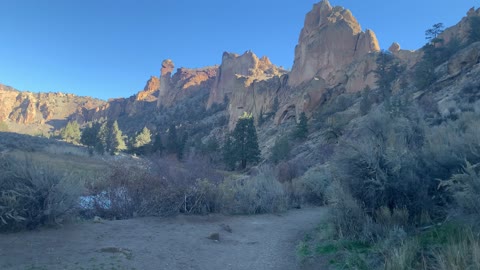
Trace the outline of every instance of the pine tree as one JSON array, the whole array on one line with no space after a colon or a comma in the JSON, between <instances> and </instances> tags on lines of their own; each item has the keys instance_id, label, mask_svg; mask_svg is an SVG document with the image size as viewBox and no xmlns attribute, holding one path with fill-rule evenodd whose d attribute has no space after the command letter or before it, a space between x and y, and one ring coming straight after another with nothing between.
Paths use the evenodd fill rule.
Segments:
<instances>
[{"instance_id":1,"label":"pine tree","mask_svg":"<svg viewBox=\"0 0 480 270\"><path fill-rule=\"evenodd\" d=\"M444 41L438 38L438 36L444 31L444 27L443 23L436 23L429 29L425 31L425 37L428 41L434 45L437 43L442 42Z\"/></svg>"},{"instance_id":2,"label":"pine tree","mask_svg":"<svg viewBox=\"0 0 480 270\"><path fill-rule=\"evenodd\" d=\"M110 130L109 136L110 140L109 141L110 143L108 148L111 155L117 154L121 151L127 149L124 138L122 134L122 132L119 128L117 120L112 124L112 128Z\"/></svg>"},{"instance_id":3,"label":"pine tree","mask_svg":"<svg viewBox=\"0 0 480 270\"><path fill-rule=\"evenodd\" d=\"M81 136L80 142L85 146L94 147L97 142L97 135L100 127L100 123L89 123L83 130Z\"/></svg>"},{"instance_id":4,"label":"pine tree","mask_svg":"<svg viewBox=\"0 0 480 270\"><path fill-rule=\"evenodd\" d=\"M76 144L80 143L81 135L80 127L78 123L75 121L71 121L67 123L66 127L61 130L60 135L61 139L71 143L75 143Z\"/></svg>"},{"instance_id":5,"label":"pine tree","mask_svg":"<svg viewBox=\"0 0 480 270\"><path fill-rule=\"evenodd\" d=\"M144 127L142 131L136 135L136 136L134 139L133 147L138 148L139 148L150 143L151 141L151 134L150 130L146 127Z\"/></svg>"},{"instance_id":6,"label":"pine tree","mask_svg":"<svg viewBox=\"0 0 480 270\"><path fill-rule=\"evenodd\" d=\"M106 121L99 126L99 128L96 137L95 149L98 153L103 155L106 151L109 151L109 133L110 133L108 125Z\"/></svg>"},{"instance_id":7,"label":"pine tree","mask_svg":"<svg viewBox=\"0 0 480 270\"><path fill-rule=\"evenodd\" d=\"M260 151L258 143L258 140L254 123L254 119L252 115L246 113L241 117L240 117L233 132L234 144L234 151L238 161L240 161L242 169L246 169L247 163L257 163L260 159Z\"/></svg>"},{"instance_id":8,"label":"pine tree","mask_svg":"<svg viewBox=\"0 0 480 270\"><path fill-rule=\"evenodd\" d=\"M297 125L294 133L294 137L299 139L303 139L307 138L308 134L308 120L304 111L300 115L299 122Z\"/></svg>"}]
</instances>

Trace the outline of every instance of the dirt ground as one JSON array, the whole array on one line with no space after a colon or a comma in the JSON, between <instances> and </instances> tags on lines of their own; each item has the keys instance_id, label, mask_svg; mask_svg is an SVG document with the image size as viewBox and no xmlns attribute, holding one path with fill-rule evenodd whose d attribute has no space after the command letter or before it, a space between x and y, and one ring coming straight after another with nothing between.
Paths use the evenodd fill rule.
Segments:
<instances>
[{"instance_id":1,"label":"dirt ground","mask_svg":"<svg viewBox=\"0 0 480 270\"><path fill-rule=\"evenodd\" d=\"M198 270L233 269L247 269L252 270L261 269L290 270L297 269L298 265L295 253L295 247L306 232L314 228L324 219L327 210L323 208L309 208L294 210L278 215L236 216L213 215L207 216L180 216L172 218L140 218L128 220L94 222L90 221L67 225L58 229L43 229L34 231L0 235L0 269L138 269ZM219 233L220 241L208 239L213 233Z\"/></svg>"}]
</instances>

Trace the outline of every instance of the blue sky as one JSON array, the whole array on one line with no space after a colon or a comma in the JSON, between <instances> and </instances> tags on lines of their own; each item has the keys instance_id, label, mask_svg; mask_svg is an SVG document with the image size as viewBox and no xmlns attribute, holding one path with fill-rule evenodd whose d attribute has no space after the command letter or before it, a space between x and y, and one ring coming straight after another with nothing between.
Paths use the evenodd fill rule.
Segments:
<instances>
[{"instance_id":1,"label":"blue sky","mask_svg":"<svg viewBox=\"0 0 480 270\"><path fill-rule=\"evenodd\" d=\"M127 97L142 89L150 75L158 76L162 60L170 57L178 67L197 67L220 64L223 51L242 53L248 49L260 56L266 55L276 64L289 68L293 65L294 50L306 14L318 0L244 0L240 1L210 0L197 1L187 0L42 0L0 0L0 82L21 90L67 92L101 98ZM433 23L442 22L447 26L457 23L472 6L479 6L480 0L439 1L427 0L406 0L398 1L376 0L330 0L331 4L343 6L351 10L364 29L374 30L384 50L395 40L405 49L417 49L425 43L424 33Z\"/></svg>"}]
</instances>

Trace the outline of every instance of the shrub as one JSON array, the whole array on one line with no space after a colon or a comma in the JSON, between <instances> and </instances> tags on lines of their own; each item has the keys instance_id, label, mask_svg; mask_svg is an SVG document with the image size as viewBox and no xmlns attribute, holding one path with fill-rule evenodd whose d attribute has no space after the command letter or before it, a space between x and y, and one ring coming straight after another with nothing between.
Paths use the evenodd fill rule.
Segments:
<instances>
[{"instance_id":1,"label":"shrub","mask_svg":"<svg viewBox=\"0 0 480 270\"><path fill-rule=\"evenodd\" d=\"M353 197L363 203L368 213L372 216L377 208L386 206L392 209L396 207L402 208L406 207L413 216L420 214L423 210L429 211L433 210L433 204L431 191L435 189L437 182L433 179L426 177L426 173L423 169L420 149L423 144L423 124L417 119L409 117L398 116L394 118L382 110L376 110L369 114L352 133L339 147L332 162L332 168L339 180L347 186L352 192Z\"/></svg>"},{"instance_id":2,"label":"shrub","mask_svg":"<svg viewBox=\"0 0 480 270\"><path fill-rule=\"evenodd\" d=\"M236 214L249 214L272 213L283 211L287 209L287 197L281 183L276 180L272 169L268 167L261 167L258 174L248 178L234 178L226 179L220 186L220 200L223 210L229 213Z\"/></svg>"},{"instance_id":3,"label":"shrub","mask_svg":"<svg viewBox=\"0 0 480 270\"><path fill-rule=\"evenodd\" d=\"M455 174L448 180L441 183L441 186L446 186L448 190L452 192L455 199L457 203L466 214L472 214L476 216L478 221L480 217L480 179L479 168L480 164L472 165L467 161L465 166L462 172Z\"/></svg>"},{"instance_id":4,"label":"shrub","mask_svg":"<svg viewBox=\"0 0 480 270\"><path fill-rule=\"evenodd\" d=\"M320 205L324 205L327 201L326 192L333 179L333 178L327 166L318 166L310 169L302 176L293 180L293 186L295 195L300 198L305 202Z\"/></svg>"},{"instance_id":5,"label":"shrub","mask_svg":"<svg viewBox=\"0 0 480 270\"><path fill-rule=\"evenodd\" d=\"M217 211L217 184L221 176L211 171L207 165L200 162L187 161L184 168L181 163L164 159L152 160L154 169L148 169L147 166L116 164L112 167L111 174L104 182L99 183L91 188L92 198L91 208L99 215L108 218L116 218L123 219L135 216L168 216L180 213L193 214L204 214Z\"/></svg>"},{"instance_id":6,"label":"shrub","mask_svg":"<svg viewBox=\"0 0 480 270\"><path fill-rule=\"evenodd\" d=\"M287 135L283 137L277 138L271 150L270 160L274 163L276 164L281 161L287 159L290 153L290 147Z\"/></svg>"},{"instance_id":7,"label":"shrub","mask_svg":"<svg viewBox=\"0 0 480 270\"><path fill-rule=\"evenodd\" d=\"M277 180L281 183L288 183L298 176L299 172L299 168L297 164L291 161L287 162L286 161L279 163L276 167L276 172Z\"/></svg>"},{"instance_id":8,"label":"shrub","mask_svg":"<svg viewBox=\"0 0 480 270\"><path fill-rule=\"evenodd\" d=\"M331 213L332 223L334 224L337 235L341 238L366 239L370 239L369 223L371 223L371 220L368 216L363 208L358 201L354 199L348 190L338 181L334 181L329 187L327 191L327 196L328 204L331 205Z\"/></svg>"},{"instance_id":9,"label":"shrub","mask_svg":"<svg viewBox=\"0 0 480 270\"><path fill-rule=\"evenodd\" d=\"M49 225L58 224L75 213L78 208L78 200L82 190L79 179L73 179L72 175L66 175L55 171L51 168L39 165L27 158L23 161L2 157L0 160L0 189L0 231L26 229L32 229L42 225Z\"/></svg>"}]
</instances>

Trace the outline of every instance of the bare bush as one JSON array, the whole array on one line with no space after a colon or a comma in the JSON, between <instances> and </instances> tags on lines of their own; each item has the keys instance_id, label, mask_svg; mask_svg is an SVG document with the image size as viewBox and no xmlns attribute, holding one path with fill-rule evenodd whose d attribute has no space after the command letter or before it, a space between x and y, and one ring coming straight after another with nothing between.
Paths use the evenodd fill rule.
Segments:
<instances>
[{"instance_id":1,"label":"bare bush","mask_svg":"<svg viewBox=\"0 0 480 270\"><path fill-rule=\"evenodd\" d=\"M295 178L298 176L299 171L298 167L295 163L283 161L276 166L276 173L278 181L282 183L290 182Z\"/></svg>"},{"instance_id":2,"label":"bare bush","mask_svg":"<svg viewBox=\"0 0 480 270\"><path fill-rule=\"evenodd\" d=\"M78 200L83 190L80 182L72 176L58 172L51 168L39 165L27 158L23 161L1 156L0 161L0 191L0 230L32 229L42 225L59 224L65 219L73 215L78 209Z\"/></svg>"},{"instance_id":3,"label":"bare bush","mask_svg":"<svg viewBox=\"0 0 480 270\"><path fill-rule=\"evenodd\" d=\"M157 159L148 165L139 165L117 164L112 167L111 174L105 181L98 183L91 188L92 207L96 214L108 218L116 218L123 219L138 216L168 216L180 213L193 214L204 214L217 211L217 184L223 177L201 162L188 162L184 164L177 161L165 159Z\"/></svg>"},{"instance_id":4,"label":"bare bush","mask_svg":"<svg viewBox=\"0 0 480 270\"><path fill-rule=\"evenodd\" d=\"M293 180L292 183L294 191L295 196L301 198L304 203L310 203L318 205L324 205L327 201L326 193L327 189L333 180L333 178L328 167L329 166L320 166L309 169L304 175Z\"/></svg>"},{"instance_id":5,"label":"bare bush","mask_svg":"<svg viewBox=\"0 0 480 270\"><path fill-rule=\"evenodd\" d=\"M284 189L281 183L276 180L275 175L272 169L268 167L259 168L259 172L254 176L247 178L234 178L226 179L220 186L220 203L221 201L223 211L234 214L249 214L272 213L286 210L287 206L287 197Z\"/></svg>"},{"instance_id":6,"label":"bare bush","mask_svg":"<svg viewBox=\"0 0 480 270\"><path fill-rule=\"evenodd\" d=\"M445 186L448 190L452 192L455 199L458 205L466 214L472 214L476 216L478 221L480 218L480 173L480 164L471 165L467 160L466 164L461 173L455 174L448 180L442 182L440 186Z\"/></svg>"},{"instance_id":7,"label":"bare bush","mask_svg":"<svg viewBox=\"0 0 480 270\"><path fill-rule=\"evenodd\" d=\"M334 225L338 236L341 238L371 239L370 226L369 226L372 222L359 202L353 198L349 191L338 181L334 181L328 188L327 195L328 202L331 206L331 213L332 221Z\"/></svg>"}]
</instances>

